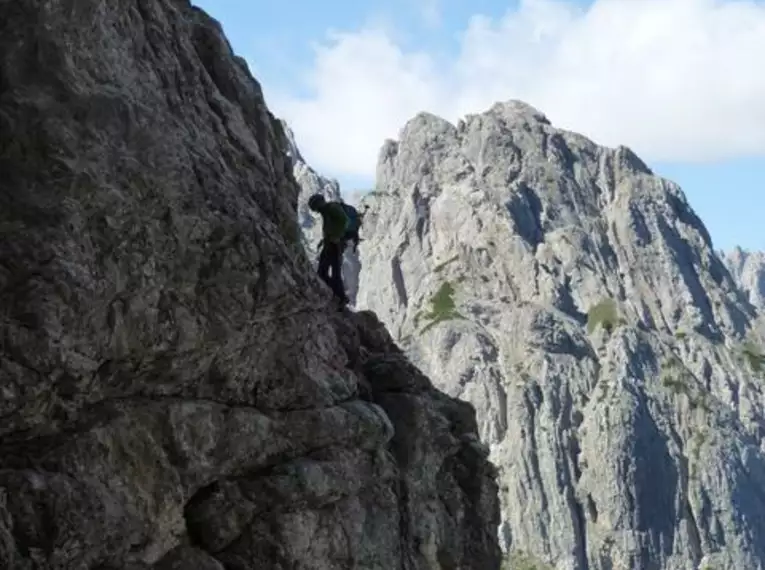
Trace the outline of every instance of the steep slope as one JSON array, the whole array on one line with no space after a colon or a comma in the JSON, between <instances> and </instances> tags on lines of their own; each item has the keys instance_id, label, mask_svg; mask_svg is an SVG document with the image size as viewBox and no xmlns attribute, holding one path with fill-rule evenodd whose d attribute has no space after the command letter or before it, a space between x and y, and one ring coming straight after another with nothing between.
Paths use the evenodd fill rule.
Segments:
<instances>
[{"instance_id":1,"label":"steep slope","mask_svg":"<svg viewBox=\"0 0 765 570\"><path fill-rule=\"evenodd\" d=\"M752 252L743 250L739 247L729 252L720 253L731 274L741 289L746 294L749 301L761 312L765 312L765 252Z\"/></svg>"},{"instance_id":2,"label":"steep slope","mask_svg":"<svg viewBox=\"0 0 765 570\"><path fill-rule=\"evenodd\" d=\"M0 568L11 570L137 570L142 569L249 570L269 568L402 570L498 568L496 475L477 436L473 409L440 393L403 356L372 313L342 315L328 310L330 292L317 280L299 242L296 184L283 148L288 143L242 59L234 57L217 23L184 0L145 0L54 2L18 0L0 5L0 407Z\"/></svg>"},{"instance_id":3,"label":"steep slope","mask_svg":"<svg viewBox=\"0 0 765 570\"><path fill-rule=\"evenodd\" d=\"M376 191L363 200L370 206L365 225L358 304L376 311L410 355L447 392L476 406L483 441L490 443L492 460L499 466L502 507L501 541L512 557L548 563L560 570L695 570L702 567L762 569L765 557L765 398L755 352L759 338L745 345L755 313L714 251L708 233L677 186L655 176L629 148L606 149L577 134L554 128L543 114L514 100L454 124L424 112L406 124L398 141L386 141L378 163Z\"/></svg>"},{"instance_id":4,"label":"steep slope","mask_svg":"<svg viewBox=\"0 0 765 570\"><path fill-rule=\"evenodd\" d=\"M308 256L313 262L314 266L318 265L318 250L317 245L322 238L321 221L319 214L312 213L308 206L308 199L315 194L321 194L329 201L336 201L353 204L342 196L338 182L332 179L325 178L308 165L301 154L292 131L285 121L280 121L287 139L286 153L291 159L293 174L299 186L300 190L298 197L298 219L301 231L303 245ZM343 275L347 293L352 305L355 305L358 288L358 277L360 269L360 260L357 252L349 247L344 251L343 264Z\"/></svg>"}]
</instances>

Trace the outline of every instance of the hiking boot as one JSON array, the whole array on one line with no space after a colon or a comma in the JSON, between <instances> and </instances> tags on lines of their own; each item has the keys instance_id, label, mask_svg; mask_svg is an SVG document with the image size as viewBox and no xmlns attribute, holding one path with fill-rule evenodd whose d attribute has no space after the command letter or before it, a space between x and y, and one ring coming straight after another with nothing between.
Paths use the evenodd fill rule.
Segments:
<instances>
[{"instance_id":1,"label":"hiking boot","mask_svg":"<svg viewBox=\"0 0 765 570\"><path fill-rule=\"evenodd\" d=\"M341 311L347 307L347 306L350 302L350 300L347 295L342 296L344 297L337 297L336 295L335 299L338 304L338 310Z\"/></svg>"}]
</instances>

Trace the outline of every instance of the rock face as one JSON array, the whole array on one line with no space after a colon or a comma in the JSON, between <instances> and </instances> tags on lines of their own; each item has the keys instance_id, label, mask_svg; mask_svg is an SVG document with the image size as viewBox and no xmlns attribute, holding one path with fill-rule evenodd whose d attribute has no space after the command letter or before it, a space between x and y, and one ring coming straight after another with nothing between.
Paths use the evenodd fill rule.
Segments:
<instances>
[{"instance_id":1,"label":"rock face","mask_svg":"<svg viewBox=\"0 0 765 570\"><path fill-rule=\"evenodd\" d=\"M308 206L308 199L315 194L321 194L329 201L337 201L350 204L354 202L344 200L337 180L323 177L307 164L299 150L293 133L285 121L280 121L287 138L286 154L290 157L294 176L300 188L298 200L298 219L301 230L302 240L306 253L313 262L315 268L318 264L318 250L317 245L322 238L321 220L319 215L312 212ZM358 289L358 276L360 272L360 262L358 252L351 247L347 247L344 253L343 262L343 276L346 289L351 305L355 305Z\"/></svg>"},{"instance_id":2,"label":"rock face","mask_svg":"<svg viewBox=\"0 0 765 570\"><path fill-rule=\"evenodd\" d=\"M424 112L406 124L398 141L387 141L380 154L376 190L363 200L369 207L362 246L358 306L375 310L416 363L448 393L472 403L477 410L481 434L499 468L502 508L501 542L518 568L530 560L561 570L696 570L700 568L764 568L765 560L765 396L760 340L751 329L756 314L713 249L708 233L676 185L658 177L628 148L606 149L575 133L556 129L539 111L513 100L454 124Z\"/></svg>"},{"instance_id":3,"label":"rock face","mask_svg":"<svg viewBox=\"0 0 765 570\"><path fill-rule=\"evenodd\" d=\"M739 247L721 254L731 274L747 296L749 301L761 312L765 311L765 252L752 252L743 250Z\"/></svg>"},{"instance_id":4,"label":"rock face","mask_svg":"<svg viewBox=\"0 0 765 570\"><path fill-rule=\"evenodd\" d=\"M21 0L0 4L0 339L0 568L12 570L266 569L498 569L496 475L478 438L473 408L440 393L400 352L373 313L343 314L329 311L330 293L316 277L302 249L296 216L298 193L281 126L267 110L260 89L242 60L233 56L218 24L185 0L44 2Z\"/></svg>"}]
</instances>

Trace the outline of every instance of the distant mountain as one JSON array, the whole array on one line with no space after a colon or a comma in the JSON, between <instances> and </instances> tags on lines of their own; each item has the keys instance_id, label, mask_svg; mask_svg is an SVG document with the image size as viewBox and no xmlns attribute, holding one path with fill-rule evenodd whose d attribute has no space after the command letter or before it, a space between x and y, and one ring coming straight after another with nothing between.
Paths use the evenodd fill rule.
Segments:
<instances>
[{"instance_id":1,"label":"distant mountain","mask_svg":"<svg viewBox=\"0 0 765 570\"><path fill-rule=\"evenodd\" d=\"M744 292L751 303L761 311L765 311L765 252L749 252L738 247L728 252L722 252L721 255L731 273L739 286Z\"/></svg>"},{"instance_id":2,"label":"distant mountain","mask_svg":"<svg viewBox=\"0 0 765 570\"><path fill-rule=\"evenodd\" d=\"M657 176L628 148L607 149L578 134L555 128L539 110L512 100L453 124L423 112L405 124L398 141L387 141L381 150L375 191L361 200L370 207L362 237L358 306L376 311L413 360L445 391L476 406L483 440L491 446L491 459L499 466L502 507L501 541L510 558L536 561L561 570L697 570L701 568L762 570L765 559L765 400L756 311L714 250L708 232L678 186Z\"/></svg>"}]
</instances>

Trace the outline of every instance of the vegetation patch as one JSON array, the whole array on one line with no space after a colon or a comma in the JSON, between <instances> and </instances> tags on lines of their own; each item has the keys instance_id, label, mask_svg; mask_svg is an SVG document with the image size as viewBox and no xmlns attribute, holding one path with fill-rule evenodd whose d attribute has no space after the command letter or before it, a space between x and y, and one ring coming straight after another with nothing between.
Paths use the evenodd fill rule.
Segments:
<instances>
[{"instance_id":1,"label":"vegetation patch","mask_svg":"<svg viewBox=\"0 0 765 570\"><path fill-rule=\"evenodd\" d=\"M611 299L604 299L589 309L587 316L587 329L588 333L593 333L599 325L609 334L618 325L626 323L619 317L619 313L615 302Z\"/></svg>"},{"instance_id":2,"label":"vegetation patch","mask_svg":"<svg viewBox=\"0 0 765 570\"><path fill-rule=\"evenodd\" d=\"M760 375L765 367L765 355L760 348L751 341L746 341L743 346L741 352L746 362L749 366L753 374Z\"/></svg>"},{"instance_id":3,"label":"vegetation patch","mask_svg":"<svg viewBox=\"0 0 765 570\"><path fill-rule=\"evenodd\" d=\"M542 562L530 555L520 552L513 552L505 558L501 567L501 570L554 570L551 566Z\"/></svg>"},{"instance_id":4,"label":"vegetation patch","mask_svg":"<svg viewBox=\"0 0 765 570\"><path fill-rule=\"evenodd\" d=\"M596 399L596 403L601 404L605 401L606 397L608 394L608 388L604 381L600 381L597 386L597 391L595 401Z\"/></svg>"},{"instance_id":5,"label":"vegetation patch","mask_svg":"<svg viewBox=\"0 0 765 570\"><path fill-rule=\"evenodd\" d=\"M670 389L677 394L689 394L690 392L688 385L682 377L676 376L664 376L662 379L662 384L666 387Z\"/></svg>"},{"instance_id":6,"label":"vegetation patch","mask_svg":"<svg viewBox=\"0 0 765 570\"><path fill-rule=\"evenodd\" d=\"M681 340L685 339L687 337L687 333L683 331L677 331L674 336L675 336L676 339Z\"/></svg>"},{"instance_id":7,"label":"vegetation patch","mask_svg":"<svg viewBox=\"0 0 765 570\"><path fill-rule=\"evenodd\" d=\"M709 561L705 561L702 566L699 567L699 570L718 570L718 566L713 564L715 563Z\"/></svg>"},{"instance_id":8,"label":"vegetation patch","mask_svg":"<svg viewBox=\"0 0 765 570\"><path fill-rule=\"evenodd\" d=\"M449 281L445 281L433 296L430 301L431 306L429 312L425 313L420 312L415 315L415 326L423 320L429 321L420 332L422 333L426 332L436 325L445 321L465 318L460 313L456 311L456 305L454 299L455 289Z\"/></svg>"},{"instance_id":9,"label":"vegetation patch","mask_svg":"<svg viewBox=\"0 0 765 570\"><path fill-rule=\"evenodd\" d=\"M519 381L515 382L517 387L522 388L531 383L533 379L529 373L525 371L518 372Z\"/></svg>"},{"instance_id":10,"label":"vegetation patch","mask_svg":"<svg viewBox=\"0 0 765 570\"><path fill-rule=\"evenodd\" d=\"M712 410L709 406L707 394L694 385L694 379L691 373L686 369L678 358L672 356L667 361L661 371L661 377L662 385L670 390L677 395L684 395L688 398L688 402L691 409L701 408L707 411Z\"/></svg>"},{"instance_id":11,"label":"vegetation patch","mask_svg":"<svg viewBox=\"0 0 765 570\"><path fill-rule=\"evenodd\" d=\"M673 388L676 393L688 391L687 382L685 381L682 363L674 354L666 359L661 371L662 382L664 386Z\"/></svg>"},{"instance_id":12,"label":"vegetation patch","mask_svg":"<svg viewBox=\"0 0 765 570\"><path fill-rule=\"evenodd\" d=\"M677 395L684 394L688 399L690 407L693 409L700 407L707 411L711 410L707 398L707 394L697 388L694 390L692 374L686 369L680 359L676 355L671 355L665 362L661 370L661 378L663 386L671 390Z\"/></svg>"},{"instance_id":13,"label":"vegetation patch","mask_svg":"<svg viewBox=\"0 0 765 570\"><path fill-rule=\"evenodd\" d=\"M690 448L691 456L695 462L699 462L700 453L702 448L707 441L707 436L706 429L702 428L701 430L695 433L691 441L691 450Z\"/></svg>"}]
</instances>

